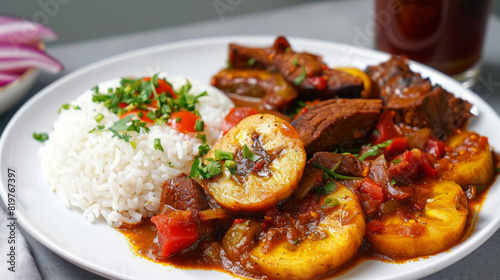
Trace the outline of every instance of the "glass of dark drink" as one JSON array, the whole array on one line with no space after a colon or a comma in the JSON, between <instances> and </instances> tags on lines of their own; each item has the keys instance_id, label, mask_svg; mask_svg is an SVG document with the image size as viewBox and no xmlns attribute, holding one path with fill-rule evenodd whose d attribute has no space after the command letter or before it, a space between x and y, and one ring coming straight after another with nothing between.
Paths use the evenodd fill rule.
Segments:
<instances>
[{"instance_id":1,"label":"glass of dark drink","mask_svg":"<svg viewBox=\"0 0 500 280\"><path fill-rule=\"evenodd\" d=\"M464 86L471 86L476 80L479 75L482 49L488 18L492 5L491 0L376 0L376 47L381 50L392 54L405 55L412 59L425 64L449 75L462 82Z\"/></svg>"}]
</instances>

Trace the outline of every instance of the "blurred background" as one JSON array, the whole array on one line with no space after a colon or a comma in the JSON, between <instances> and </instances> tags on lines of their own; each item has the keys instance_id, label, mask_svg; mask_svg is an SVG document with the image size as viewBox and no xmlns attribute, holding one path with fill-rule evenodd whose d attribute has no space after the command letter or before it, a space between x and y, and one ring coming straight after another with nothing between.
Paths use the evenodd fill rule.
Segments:
<instances>
[{"instance_id":1,"label":"blurred background","mask_svg":"<svg viewBox=\"0 0 500 280\"><path fill-rule=\"evenodd\" d=\"M162 1L110 0L106 1L94 0L81 1L71 0L40 0L36 1L2 0L0 4L0 11L5 14L15 15L44 24L53 29L59 36L59 40L49 43L49 45L56 45L85 40L95 39L168 27L172 27L207 21L217 20L221 21L238 16L279 9L288 6L314 2L323 2L319 0L275 0L271 1L261 0L244 1L240 0L221 1L216 0L210 1L204 0ZM496 14L500 16L500 0L495 0L494 9ZM346 18L356 16L351 14L345 13ZM328 0L332 1L343 1L341 0Z\"/></svg>"}]
</instances>

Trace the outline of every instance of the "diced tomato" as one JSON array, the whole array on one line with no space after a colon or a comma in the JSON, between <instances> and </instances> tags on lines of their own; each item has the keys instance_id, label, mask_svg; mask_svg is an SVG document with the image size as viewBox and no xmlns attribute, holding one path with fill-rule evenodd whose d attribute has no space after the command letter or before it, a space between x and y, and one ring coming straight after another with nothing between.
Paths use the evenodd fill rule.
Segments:
<instances>
[{"instance_id":1,"label":"diced tomato","mask_svg":"<svg viewBox=\"0 0 500 280\"><path fill-rule=\"evenodd\" d=\"M446 151L446 146L444 142L439 140L435 140L429 139L426 144L426 145L425 149L427 153L431 154L438 159L442 158L444 155Z\"/></svg>"},{"instance_id":2,"label":"diced tomato","mask_svg":"<svg viewBox=\"0 0 500 280\"><path fill-rule=\"evenodd\" d=\"M374 138L372 142L374 144L378 144L391 139L402 136L402 135L398 127L395 126L393 120L393 113L385 109L380 116L378 121L375 127L376 133L373 134Z\"/></svg>"},{"instance_id":3,"label":"diced tomato","mask_svg":"<svg viewBox=\"0 0 500 280\"><path fill-rule=\"evenodd\" d=\"M223 136L224 135L233 127L237 125L240 121L247 117L258 113L256 110L250 107L235 107L230 110L230 111L226 116L222 125Z\"/></svg>"},{"instance_id":4,"label":"diced tomato","mask_svg":"<svg viewBox=\"0 0 500 280\"><path fill-rule=\"evenodd\" d=\"M380 204L382 203L384 198L383 193L383 188L368 177L365 177L363 180L360 190L360 191L365 193L371 198L378 201Z\"/></svg>"},{"instance_id":5,"label":"diced tomato","mask_svg":"<svg viewBox=\"0 0 500 280\"><path fill-rule=\"evenodd\" d=\"M322 91L322 90L326 89L326 88L328 84L328 80L326 77L322 76L316 76L314 77L309 77L307 78L310 83L318 90Z\"/></svg>"},{"instance_id":6,"label":"diced tomato","mask_svg":"<svg viewBox=\"0 0 500 280\"><path fill-rule=\"evenodd\" d=\"M177 96L170 85L163 79L158 79L158 86L154 89L156 89L157 94L165 93L171 95L172 98L176 99L177 97ZM143 78L143 81L150 81L151 79L151 77L147 77ZM153 92L150 98L153 98L154 96Z\"/></svg>"},{"instance_id":7,"label":"diced tomato","mask_svg":"<svg viewBox=\"0 0 500 280\"><path fill-rule=\"evenodd\" d=\"M393 179L397 181L406 183L410 181L411 179L416 178L419 174L423 174L430 177L434 177L437 173L437 170L433 168L427 154L417 149L413 149L410 151L405 151L400 159L402 160L397 164L392 164L389 168L389 173Z\"/></svg>"},{"instance_id":8,"label":"diced tomato","mask_svg":"<svg viewBox=\"0 0 500 280\"><path fill-rule=\"evenodd\" d=\"M265 165L265 161L263 160L259 160L259 162L258 160L254 166L253 170L257 172L261 170L264 166Z\"/></svg>"},{"instance_id":9,"label":"diced tomato","mask_svg":"<svg viewBox=\"0 0 500 280\"><path fill-rule=\"evenodd\" d=\"M177 253L190 246L199 238L197 227L190 210L186 210L184 211L174 211L168 214L160 214L152 217L151 222L157 227L157 234L161 255L164 257L168 257L173 254Z\"/></svg>"},{"instance_id":10,"label":"diced tomato","mask_svg":"<svg viewBox=\"0 0 500 280\"><path fill-rule=\"evenodd\" d=\"M407 137L395 137L397 138L393 138L391 144L385 148L385 152L388 154L391 154L400 153L407 149L408 147L408 141Z\"/></svg>"},{"instance_id":11,"label":"diced tomato","mask_svg":"<svg viewBox=\"0 0 500 280\"><path fill-rule=\"evenodd\" d=\"M385 224L382 223L382 222L375 220L366 224L366 233L369 235L374 235L375 233L383 231L385 228Z\"/></svg>"},{"instance_id":12,"label":"diced tomato","mask_svg":"<svg viewBox=\"0 0 500 280\"><path fill-rule=\"evenodd\" d=\"M177 111L179 112L172 113L169 120L168 121L168 125L172 128L184 133L191 132L196 132L195 125L196 125L196 121L201 119L197 116L197 115L191 112L187 111Z\"/></svg>"},{"instance_id":13,"label":"diced tomato","mask_svg":"<svg viewBox=\"0 0 500 280\"><path fill-rule=\"evenodd\" d=\"M130 115L134 115L134 114L142 121L150 124L154 124L154 120L151 120L147 115L147 113L150 111L139 109L135 109L128 112L123 113L120 117L122 119ZM140 113L141 111L142 113L142 117L139 117Z\"/></svg>"}]
</instances>

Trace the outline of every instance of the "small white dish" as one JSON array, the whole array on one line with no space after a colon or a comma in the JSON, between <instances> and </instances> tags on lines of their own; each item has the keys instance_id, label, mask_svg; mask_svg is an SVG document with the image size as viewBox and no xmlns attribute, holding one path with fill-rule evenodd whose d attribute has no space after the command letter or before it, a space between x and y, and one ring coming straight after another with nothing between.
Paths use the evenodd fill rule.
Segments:
<instances>
[{"instance_id":1,"label":"small white dish","mask_svg":"<svg viewBox=\"0 0 500 280\"><path fill-rule=\"evenodd\" d=\"M4 86L0 87L0 115L6 112L22 99L29 91L32 87L39 73L39 70L34 68L30 68L23 73L19 78L12 82Z\"/></svg>"}]
</instances>

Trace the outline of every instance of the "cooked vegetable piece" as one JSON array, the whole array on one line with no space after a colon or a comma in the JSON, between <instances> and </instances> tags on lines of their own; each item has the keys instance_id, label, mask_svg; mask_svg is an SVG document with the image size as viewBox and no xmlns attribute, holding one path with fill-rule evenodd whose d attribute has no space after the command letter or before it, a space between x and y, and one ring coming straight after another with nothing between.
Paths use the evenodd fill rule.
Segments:
<instances>
[{"instance_id":1,"label":"cooked vegetable piece","mask_svg":"<svg viewBox=\"0 0 500 280\"><path fill-rule=\"evenodd\" d=\"M306 159L303 144L298 135L291 125L275 116L266 114L256 114L244 119L215 144L211 151L207 154L207 158L213 158L215 149L233 153L236 164L236 168L234 176L226 166L222 165L222 174L200 181L205 189L211 194L218 204L232 211L248 211L253 212L265 209L288 197L295 190L302 175ZM244 156L243 148L245 144L251 153L261 158L254 157L250 158Z\"/></svg>"},{"instance_id":2,"label":"cooked vegetable piece","mask_svg":"<svg viewBox=\"0 0 500 280\"><path fill-rule=\"evenodd\" d=\"M190 246L197 240L199 236L196 224L190 210L177 210L166 214L160 214L151 218L151 221L155 224L158 234L157 234L161 255L164 257L168 257L173 254L177 253Z\"/></svg>"},{"instance_id":3,"label":"cooked vegetable piece","mask_svg":"<svg viewBox=\"0 0 500 280\"><path fill-rule=\"evenodd\" d=\"M481 136L474 132L461 132L461 133L453 135L446 140L446 144L450 147L450 151L446 152L445 157L438 161L438 168L440 171L440 177L444 180L449 180L463 186L470 185L488 185L493 179L494 173L494 169L492 153L486 137Z\"/></svg>"},{"instance_id":4,"label":"cooked vegetable piece","mask_svg":"<svg viewBox=\"0 0 500 280\"><path fill-rule=\"evenodd\" d=\"M256 264L254 269L263 274L273 279L312 279L316 276L322 275L341 266L354 256L362 242L365 231L365 222L360 205L355 195L346 187L337 182L337 189L329 195L321 197L317 203L320 207L325 205L328 200L332 206L328 207L323 207L323 211L327 211L326 217L319 222L306 237L291 244L285 240L275 240L270 250L263 241L259 242L251 252L250 259L252 263ZM333 201L338 201L338 205L332 204Z\"/></svg>"},{"instance_id":5,"label":"cooked vegetable piece","mask_svg":"<svg viewBox=\"0 0 500 280\"><path fill-rule=\"evenodd\" d=\"M389 214L377 222L384 224L373 229L373 223L367 236L367 240L372 243L377 252L393 257L415 257L437 253L446 249L458 242L462 236L468 214L466 197L461 187L453 182L449 181L426 180L421 186L417 186L416 197L412 200L423 202L424 206L422 210L415 209L414 218L412 219L400 214Z\"/></svg>"},{"instance_id":6,"label":"cooked vegetable piece","mask_svg":"<svg viewBox=\"0 0 500 280\"><path fill-rule=\"evenodd\" d=\"M211 79L211 84L224 92L234 102L237 107L251 107L255 109L277 110L281 111L291 103L297 96L296 90L285 80L281 74L277 73L272 73L261 70L249 70L223 69Z\"/></svg>"}]
</instances>

